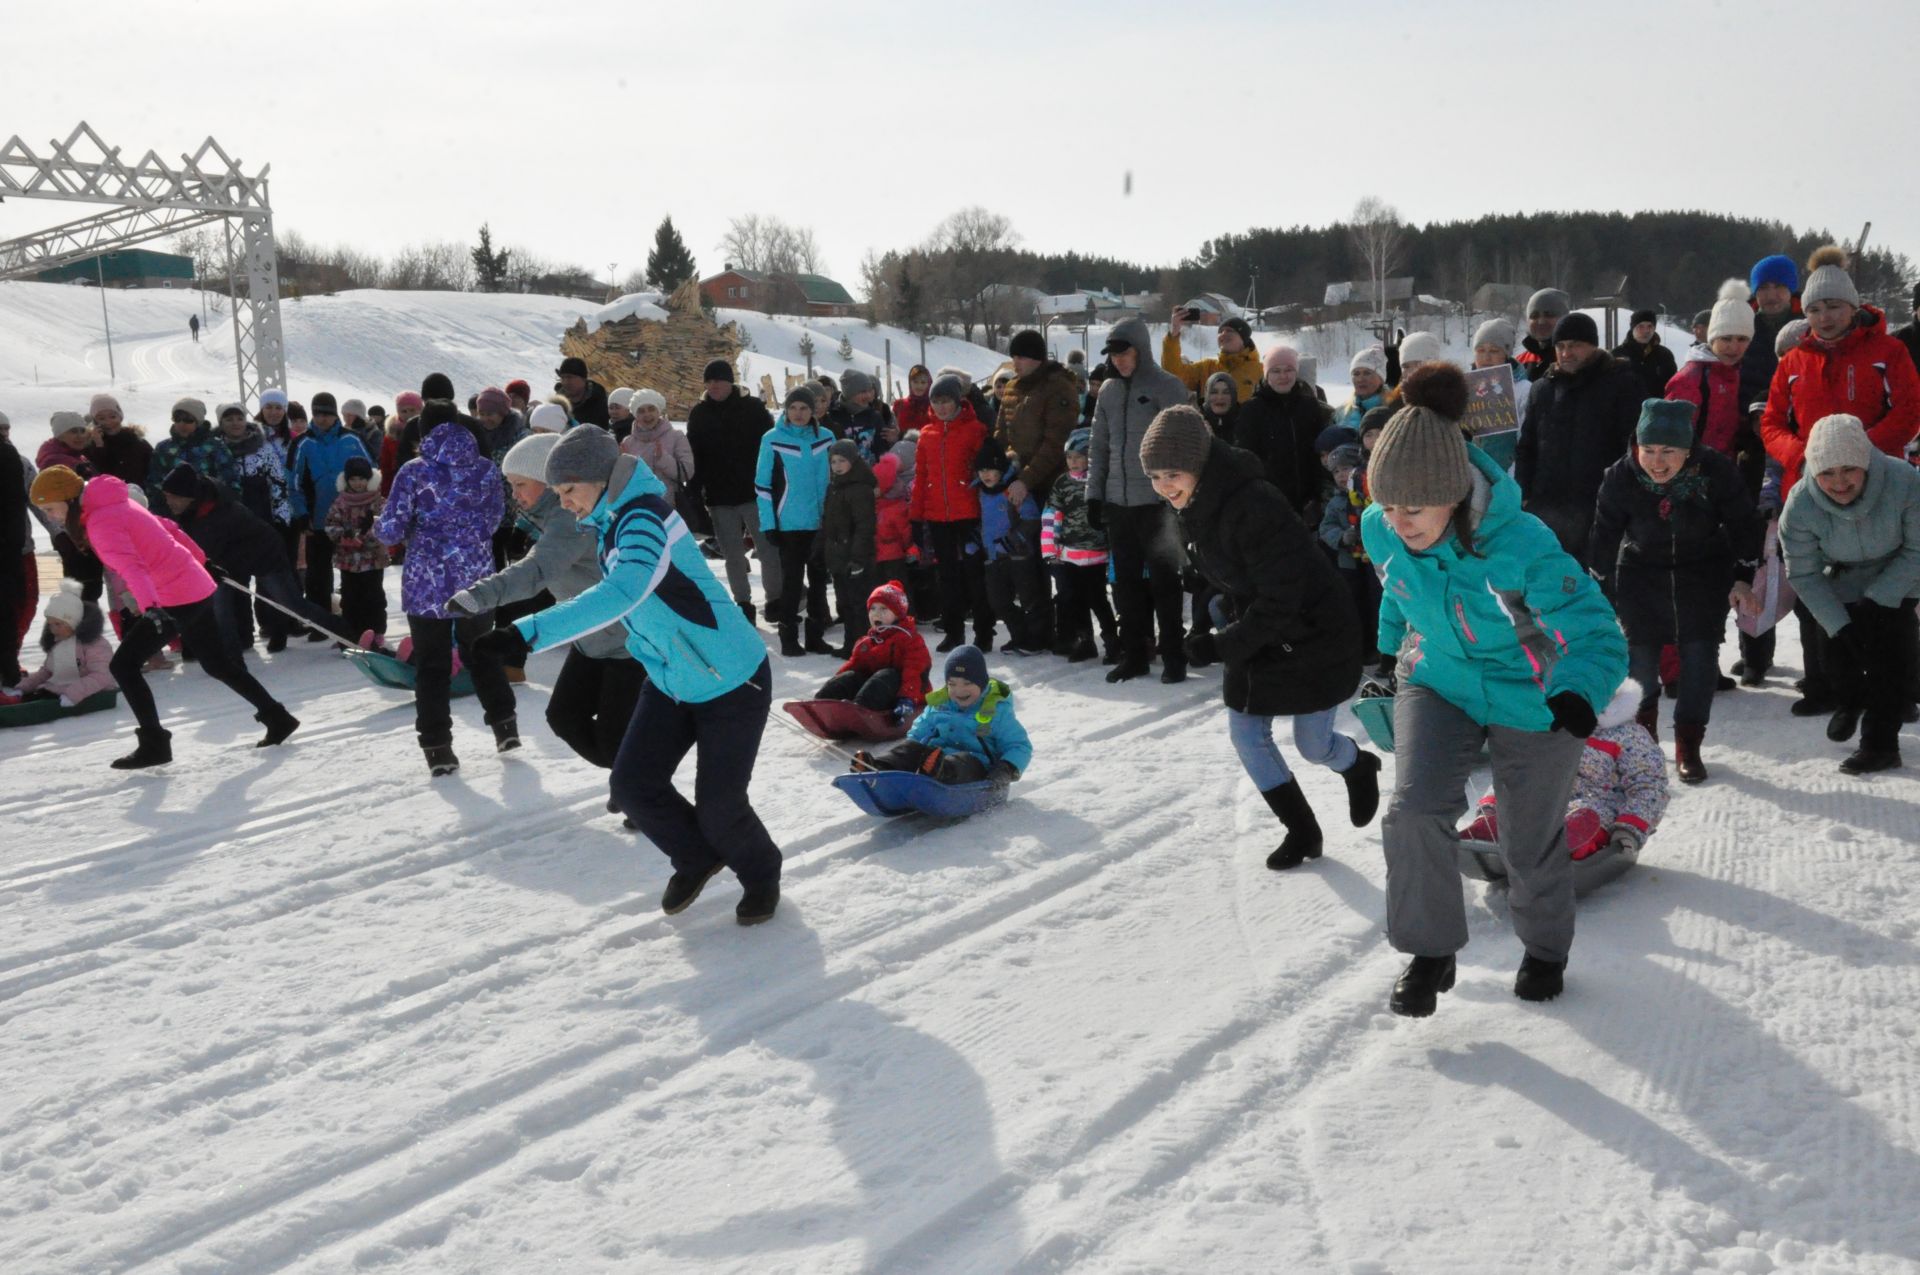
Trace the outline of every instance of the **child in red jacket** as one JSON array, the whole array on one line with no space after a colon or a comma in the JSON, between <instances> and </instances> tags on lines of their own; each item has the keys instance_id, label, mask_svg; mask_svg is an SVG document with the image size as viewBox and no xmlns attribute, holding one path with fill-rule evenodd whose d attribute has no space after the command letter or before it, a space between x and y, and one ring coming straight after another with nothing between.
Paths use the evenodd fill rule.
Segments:
<instances>
[{"instance_id":1,"label":"child in red jacket","mask_svg":"<svg viewBox=\"0 0 1920 1275\"><path fill-rule=\"evenodd\" d=\"M869 631L855 644L851 656L820 690L817 699L850 700L874 712L891 711L901 722L919 712L929 688L931 657L909 610L903 585L893 580L873 590L868 599Z\"/></svg>"}]
</instances>

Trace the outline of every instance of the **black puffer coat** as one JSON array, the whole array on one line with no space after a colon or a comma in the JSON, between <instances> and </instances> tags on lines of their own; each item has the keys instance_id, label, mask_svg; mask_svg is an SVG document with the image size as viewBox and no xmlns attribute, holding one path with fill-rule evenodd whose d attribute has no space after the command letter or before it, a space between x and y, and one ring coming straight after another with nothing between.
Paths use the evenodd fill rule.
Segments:
<instances>
[{"instance_id":1,"label":"black puffer coat","mask_svg":"<svg viewBox=\"0 0 1920 1275\"><path fill-rule=\"evenodd\" d=\"M1657 334L1644 346L1630 336L1612 350L1613 357L1634 370L1640 378L1645 397L1660 398L1665 396L1665 386L1678 370L1675 354L1663 344Z\"/></svg>"},{"instance_id":2,"label":"black puffer coat","mask_svg":"<svg viewBox=\"0 0 1920 1275\"><path fill-rule=\"evenodd\" d=\"M1614 606L1630 642L1719 641L1725 630L1730 590L1737 579L1749 579L1760 554L1764 525L1733 460L1709 448L1695 448L1681 474L1659 490L1648 486L1636 455L1625 456L1607 472L1598 497L1588 562Z\"/></svg>"},{"instance_id":3,"label":"black puffer coat","mask_svg":"<svg viewBox=\"0 0 1920 1275\"><path fill-rule=\"evenodd\" d=\"M1317 437L1334 419L1333 412L1304 380L1297 380L1289 393L1279 394L1263 381L1251 397L1239 405L1233 424L1233 444L1256 455L1264 465L1267 480L1279 489L1297 515L1304 515L1312 505L1322 505L1333 484L1314 447Z\"/></svg>"},{"instance_id":4,"label":"black puffer coat","mask_svg":"<svg viewBox=\"0 0 1920 1275\"><path fill-rule=\"evenodd\" d=\"M755 502L754 478L762 437L773 428L773 420L765 405L736 386L726 399L717 401L705 396L689 410L686 433L694 458L694 473L687 486L709 509Z\"/></svg>"},{"instance_id":5,"label":"black puffer coat","mask_svg":"<svg viewBox=\"0 0 1920 1275\"><path fill-rule=\"evenodd\" d=\"M1603 351L1574 374L1556 363L1532 390L1516 444L1514 475L1522 490L1523 509L1547 523L1568 553L1584 561L1596 495L1609 468L1627 452L1645 395L1638 375Z\"/></svg>"},{"instance_id":6,"label":"black puffer coat","mask_svg":"<svg viewBox=\"0 0 1920 1275\"><path fill-rule=\"evenodd\" d=\"M1360 680L1363 640L1351 593L1279 490L1260 477L1260 461L1246 452L1214 439L1190 504L1178 516L1193 566L1225 596L1230 621L1216 632L1217 649L1224 664L1223 695L1228 708L1262 716L1296 716L1336 707L1351 697Z\"/></svg>"},{"instance_id":7,"label":"black puffer coat","mask_svg":"<svg viewBox=\"0 0 1920 1275\"><path fill-rule=\"evenodd\" d=\"M268 523L251 512L219 484L201 475L194 504L174 519L210 560L232 574L259 577L287 570L289 565L282 540Z\"/></svg>"}]
</instances>

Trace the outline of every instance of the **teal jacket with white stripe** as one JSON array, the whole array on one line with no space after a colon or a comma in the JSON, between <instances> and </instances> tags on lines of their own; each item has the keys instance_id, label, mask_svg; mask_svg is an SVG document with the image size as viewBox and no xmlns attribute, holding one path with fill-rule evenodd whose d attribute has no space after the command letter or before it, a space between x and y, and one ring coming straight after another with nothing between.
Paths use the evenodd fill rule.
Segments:
<instances>
[{"instance_id":1,"label":"teal jacket with white stripe","mask_svg":"<svg viewBox=\"0 0 1920 1275\"><path fill-rule=\"evenodd\" d=\"M1563 550L1546 524L1521 510L1519 485L1478 447L1466 449L1474 467L1475 554L1466 554L1452 531L1436 546L1417 553L1407 549L1375 503L1362 516L1362 540L1383 584L1378 631L1380 652L1399 652L1400 679L1438 693L1481 724L1544 732L1553 726L1546 699L1562 691L1576 692L1599 714L1610 702L1627 672L1626 641L1611 606L1584 567Z\"/></svg>"},{"instance_id":2,"label":"teal jacket with white stripe","mask_svg":"<svg viewBox=\"0 0 1920 1275\"><path fill-rule=\"evenodd\" d=\"M761 440L755 479L760 531L764 532L785 531L817 531L821 525L824 500L830 480L828 449L835 440L832 432L815 424L803 427L790 424L783 413Z\"/></svg>"},{"instance_id":3,"label":"teal jacket with white stripe","mask_svg":"<svg viewBox=\"0 0 1920 1275\"><path fill-rule=\"evenodd\" d=\"M715 580L690 530L667 501L664 486L647 465L624 455L615 465L609 484L592 512L578 524L598 539L602 581L572 598L513 623L534 652L555 648L616 623L627 629L627 649L642 663L652 684L675 701L703 703L734 690L753 677L767 658L766 647L723 585Z\"/></svg>"}]
</instances>

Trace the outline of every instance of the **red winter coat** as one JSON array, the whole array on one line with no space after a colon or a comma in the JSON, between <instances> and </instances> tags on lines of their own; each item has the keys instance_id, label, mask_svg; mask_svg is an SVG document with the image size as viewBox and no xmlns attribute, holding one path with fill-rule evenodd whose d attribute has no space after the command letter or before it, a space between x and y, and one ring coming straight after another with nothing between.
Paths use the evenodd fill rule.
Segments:
<instances>
[{"instance_id":1,"label":"red winter coat","mask_svg":"<svg viewBox=\"0 0 1920 1275\"><path fill-rule=\"evenodd\" d=\"M916 706L923 705L929 689L931 656L911 616L900 618L896 623L873 628L855 644L851 656L837 672L857 671L868 676L885 668L898 669L901 679L901 696L911 700Z\"/></svg>"},{"instance_id":2,"label":"red winter coat","mask_svg":"<svg viewBox=\"0 0 1920 1275\"><path fill-rule=\"evenodd\" d=\"M934 421L929 398L915 398L910 396L895 400L893 404L894 420L902 438L910 431L924 430Z\"/></svg>"},{"instance_id":3,"label":"red winter coat","mask_svg":"<svg viewBox=\"0 0 1920 1275\"><path fill-rule=\"evenodd\" d=\"M917 447L914 480L909 507L909 520L948 523L980 518L980 507L973 466L987 436L986 428L978 419L970 402L962 402L954 420L943 422L935 418L921 432Z\"/></svg>"},{"instance_id":4,"label":"red winter coat","mask_svg":"<svg viewBox=\"0 0 1920 1275\"><path fill-rule=\"evenodd\" d=\"M1734 455L1734 440L1744 419L1744 411L1740 399L1741 364L1728 365L1713 357L1691 360L1682 366L1666 384L1664 394L1666 399L1689 402L1696 407L1695 420L1696 442L1730 457ZM1704 405L1704 420L1700 409Z\"/></svg>"},{"instance_id":5,"label":"red winter coat","mask_svg":"<svg viewBox=\"0 0 1920 1275\"><path fill-rule=\"evenodd\" d=\"M1801 476L1807 436L1818 421L1832 414L1850 414L1860 418L1877 449L1898 458L1920 430L1920 373L1903 343L1887 334L1883 312L1865 305L1856 313L1855 326L1830 348L1810 332L1782 357L1774 373L1760 430L1767 452L1786 470L1782 493L1789 492Z\"/></svg>"},{"instance_id":6,"label":"red winter coat","mask_svg":"<svg viewBox=\"0 0 1920 1275\"><path fill-rule=\"evenodd\" d=\"M873 466L878 489L875 537L876 561L887 562L910 559L915 553L908 499L888 498L887 493L898 479L899 459L889 451Z\"/></svg>"}]
</instances>

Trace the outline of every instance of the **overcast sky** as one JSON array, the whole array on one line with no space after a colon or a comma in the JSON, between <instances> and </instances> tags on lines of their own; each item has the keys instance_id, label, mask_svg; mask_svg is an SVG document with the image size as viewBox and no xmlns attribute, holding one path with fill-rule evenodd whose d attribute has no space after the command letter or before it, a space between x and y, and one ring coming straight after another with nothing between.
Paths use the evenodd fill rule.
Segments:
<instances>
[{"instance_id":1,"label":"overcast sky","mask_svg":"<svg viewBox=\"0 0 1920 1275\"><path fill-rule=\"evenodd\" d=\"M832 272L856 288L862 251L917 242L949 211L974 203L1010 216L1026 245L1171 265L1214 235L1255 226L1328 223L1376 193L1415 223L1542 209L1706 209L1825 227L1850 239L1871 218L1874 242L1920 257L1920 180L1912 144L1920 4L1662 0L1626 4L1141 2L818 3L468 0L179 0L12 1L0 8L0 41L11 53L0 86L0 136L16 132L37 150L84 118L126 152L177 156L211 134L251 168L269 162L277 225L386 254L411 241L471 237L484 220L500 242L620 275L643 262L656 223L671 212L706 274L722 265L716 245L731 216L756 210L815 227ZM0 237L39 229L89 209L13 199L0 208Z\"/></svg>"}]
</instances>

